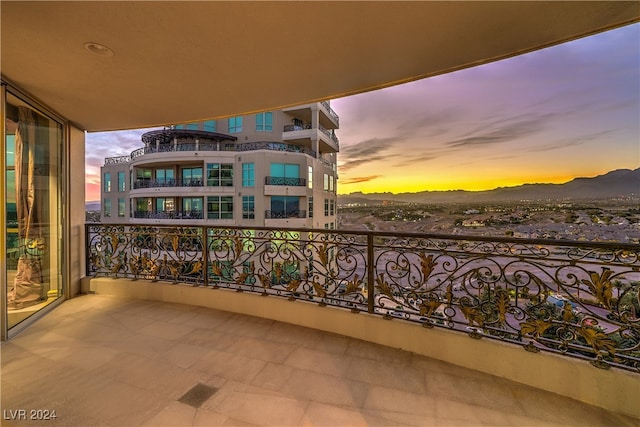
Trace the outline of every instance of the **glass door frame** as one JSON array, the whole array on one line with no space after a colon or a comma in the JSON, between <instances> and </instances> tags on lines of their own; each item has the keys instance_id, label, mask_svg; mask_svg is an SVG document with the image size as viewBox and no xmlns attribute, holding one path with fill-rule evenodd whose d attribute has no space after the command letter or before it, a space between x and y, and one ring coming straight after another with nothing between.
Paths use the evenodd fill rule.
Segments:
<instances>
[{"instance_id":1,"label":"glass door frame","mask_svg":"<svg viewBox=\"0 0 640 427\"><path fill-rule=\"evenodd\" d=\"M0 230L0 281L0 340L4 341L13 337L67 299L70 295L70 232L70 215L68 198L71 179L69 167L70 161L70 129L69 122L34 99L2 76L0 83L0 135L2 139L2 150L0 150L0 189L2 196L3 205L0 209L0 224L4 224ZM6 125L7 113L6 108L7 94L14 96L27 104L36 111L61 125L62 129L61 133L62 143L60 158L59 188L60 238L61 247L58 251L61 279L61 287L62 295L55 300L16 325L9 329L7 284L7 240L6 213L7 187L6 176L7 172L6 137Z\"/></svg>"}]
</instances>

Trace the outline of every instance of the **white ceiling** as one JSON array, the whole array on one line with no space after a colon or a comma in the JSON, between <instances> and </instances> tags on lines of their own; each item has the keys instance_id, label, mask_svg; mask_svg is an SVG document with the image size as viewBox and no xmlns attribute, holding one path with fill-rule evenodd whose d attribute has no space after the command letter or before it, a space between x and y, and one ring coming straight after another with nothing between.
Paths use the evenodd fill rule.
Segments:
<instances>
[{"instance_id":1,"label":"white ceiling","mask_svg":"<svg viewBox=\"0 0 640 427\"><path fill-rule=\"evenodd\" d=\"M94 131L145 127L249 113L349 95L493 61L639 21L639 2L473 2L210 2L206 1L118 2L41 2L1 1L1 75L83 129ZM112 48L114 56L100 56L89 52L83 45L92 41Z\"/></svg>"}]
</instances>

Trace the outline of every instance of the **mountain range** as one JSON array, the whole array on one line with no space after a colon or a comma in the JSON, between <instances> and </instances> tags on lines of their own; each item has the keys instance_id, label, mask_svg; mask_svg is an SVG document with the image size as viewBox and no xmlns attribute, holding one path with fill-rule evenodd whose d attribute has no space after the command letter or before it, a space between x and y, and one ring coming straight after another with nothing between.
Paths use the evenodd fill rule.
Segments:
<instances>
[{"instance_id":1,"label":"mountain range","mask_svg":"<svg viewBox=\"0 0 640 427\"><path fill-rule=\"evenodd\" d=\"M640 168L634 170L624 169L615 170L599 176L587 178L581 177L562 184L527 184L511 187L500 187L492 190L482 191L467 191L463 190L441 191L427 191L412 193L365 193L358 192L338 196L338 203L342 205L347 204L381 204L385 202L427 203L497 202L527 200L573 200L596 199L623 197L635 197L640 198ZM87 201L86 210L100 210L100 201Z\"/></svg>"},{"instance_id":2,"label":"mountain range","mask_svg":"<svg viewBox=\"0 0 640 427\"><path fill-rule=\"evenodd\" d=\"M454 203L477 202L499 202L528 200L532 201L541 200L580 200L625 197L640 197L640 168L634 170L624 169L615 170L595 177L582 177L560 184L527 184L511 187L500 187L492 190L482 191L467 191L463 190L443 191L427 191L412 193L365 193L358 192L338 196L338 203L342 205L347 204L380 204L386 202L424 203Z\"/></svg>"}]
</instances>

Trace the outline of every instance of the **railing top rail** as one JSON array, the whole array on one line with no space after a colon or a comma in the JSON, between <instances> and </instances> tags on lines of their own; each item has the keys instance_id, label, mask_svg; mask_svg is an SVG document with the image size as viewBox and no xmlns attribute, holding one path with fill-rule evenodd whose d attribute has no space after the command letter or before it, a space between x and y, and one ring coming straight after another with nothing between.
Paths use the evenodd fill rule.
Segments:
<instances>
[{"instance_id":1,"label":"railing top rail","mask_svg":"<svg viewBox=\"0 0 640 427\"><path fill-rule=\"evenodd\" d=\"M636 251L640 251L640 244L616 242L601 242L547 239L535 239L504 237L493 237L470 235L455 235L431 233L405 233L363 230L348 230L336 229L330 230L322 228L287 228L285 229L289 232L318 233L321 234L336 234L387 237L418 239L432 239L462 241L485 242L524 244L546 246L552 246L590 248L615 249ZM245 230L248 229L259 231L266 231L273 230L275 227L264 227L258 226L254 227L225 225L212 225L194 225L193 227L213 229ZM98 226L102 225L115 226L129 226L134 224L126 223L86 223L85 226ZM171 224L163 224L164 227L171 227Z\"/></svg>"},{"instance_id":2,"label":"railing top rail","mask_svg":"<svg viewBox=\"0 0 640 427\"><path fill-rule=\"evenodd\" d=\"M176 146L172 144L163 144L157 147L153 145L139 148L133 151L127 156L123 156L113 157L105 159L105 166L120 163L127 163L131 162L137 158L147 154L188 151L227 151L240 152L264 150L275 151L284 151L294 153L304 154L314 158L316 157L316 152L308 147L285 142L271 141L262 141L239 143L233 142L231 143L222 141L214 142L200 142L197 147L194 141L187 142L183 141Z\"/></svg>"}]
</instances>

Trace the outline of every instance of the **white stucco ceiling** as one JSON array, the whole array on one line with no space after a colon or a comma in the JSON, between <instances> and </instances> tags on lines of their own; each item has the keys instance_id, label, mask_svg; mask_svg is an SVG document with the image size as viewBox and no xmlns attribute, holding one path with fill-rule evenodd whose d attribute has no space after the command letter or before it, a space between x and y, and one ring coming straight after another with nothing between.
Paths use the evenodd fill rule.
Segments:
<instances>
[{"instance_id":1,"label":"white stucco ceiling","mask_svg":"<svg viewBox=\"0 0 640 427\"><path fill-rule=\"evenodd\" d=\"M137 128L235 115L343 96L451 71L512 56L638 21L640 17L638 2L372 2L173 2L53 2L1 1L1 75L82 128L91 131ZM99 56L85 49L86 42L99 43L113 49L114 56Z\"/></svg>"}]
</instances>

